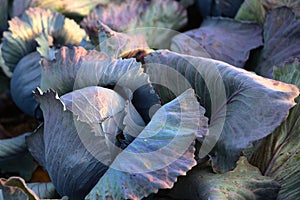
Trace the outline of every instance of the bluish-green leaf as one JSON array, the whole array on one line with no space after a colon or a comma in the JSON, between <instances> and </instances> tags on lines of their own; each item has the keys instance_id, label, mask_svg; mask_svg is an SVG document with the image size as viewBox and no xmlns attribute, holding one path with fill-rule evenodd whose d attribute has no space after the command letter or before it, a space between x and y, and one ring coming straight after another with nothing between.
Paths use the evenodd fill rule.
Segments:
<instances>
[{"instance_id":1,"label":"bluish-green leaf","mask_svg":"<svg viewBox=\"0 0 300 200\"><path fill-rule=\"evenodd\" d=\"M251 163L259 167L264 174L264 175L273 177L280 183L282 187L279 193L278 199L283 200L290 200L297 199L300 195L299 189L300 185L300 168L299 164L300 156L299 157L300 147L299 141L300 137L300 102L298 96L297 101L297 105L291 109L288 117L273 133L259 143L257 149L252 156ZM274 78L281 81L294 84L300 87L300 67L299 60L297 59L293 61L286 63L274 70Z\"/></svg>"},{"instance_id":2,"label":"bluish-green leaf","mask_svg":"<svg viewBox=\"0 0 300 200\"><path fill-rule=\"evenodd\" d=\"M273 76L275 80L278 80L287 83L296 85L299 89L300 87L300 60L299 58L296 58L289 60L284 63L283 63L280 65L275 66L274 69Z\"/></svg>"},{"instance_id":3,"label":"bluish-green leaf","mask_svg":"<svg viewBox=\"0 0 300 200\"><path fill-rule=\"evenodd\" d=\"M268 135L286 119L289 109L295 105L294 98L298 96L299 90L295 86L272 80L263 78L245 70L236 68L228 64L210 59L188 56L166 51L157 51L149 54L145 59L146 68L151 80L159 78L160 75L163 80L171 79L164 74L162 69L159 75L156 70L150 70L158 66L166 66L171 69L175 69L178 72L171 78L176 81L183 75L186 79L195 90L201 104L207 111L206 115L210 117L210 134L207 136L208 140L202 144L204 147L215 148L209 154L211 158L214 169L218 172L225 172L235 168L235 163L239 158L242 150L248 147L251 142L258 140ZM170 92L166 91L160 92L161 88L158 85L156 88L162 99L168 100ZM176 83L181 85L181 82Z\"/></svg>"},{"instance_id":4,"label":"bluish-green leaf","mask_svg":"<svg viewBox=\"0 0 300 200\"><path fill-rule=\"evenodd\" d=\"M25 152L26 152L27 149L25 141L25 137L29 135L29 133L25 133L27 134L20 135L20 136L8 139L4 139L0 140L0 162L14 157Z\"/></svg>"},{"instance_id":5,"label":"bluish-green leaf","mask_svg":"<svg viewBox=\"0 0 300 200\"><path fill-rule=\"evenodd\" d=\"M29 183L27 184L28 188L29 188L41 199L50 199L59 198L59 195L58 195L54 186L51 182L47 182L49 183Z\"/></svg>"},{"instance_id":6,"label":"bluish-green leaf","mask_svg":"<svg viewBox=\"0 0 300 200\"><path fill-rule=\"evenodd\" d=\"M33 174L37 167L37 165L34 159L29 152L25 152L23 153L18 155L13 158L0 162L0 165L1 173L6 174L12 175L16 175L21 177L25 180L29 182L32 177Z\"/></svg>"},{"instance_id":7,"label":"bluish-green leaf","mask_svg":"<svg viewBox=\"0 0 300 200\"><path fill-rule=\"evenodd\" d=\"M243 199L252 200L277 200L277 195L280 189L280 185L270 177L263 176L259 170L259 169L249 164L245 157L241 157L237 164L237 167L232 171L222 174L214 174L212 171L210 166L197 166L188 173L186 177L179 178L178 183L176 183L173 189L161 191L159 195L170 197L174 199L183 199L190 200L199 199L222 200L245 200Z\"/></svg>"},{"instance_id":8,"label":"bluish-green leaf","mask_svg":"<svg viewBox=\"0 0 300 200\"><path fill-rule=\"evenodd\" d=\"M25 138L25 140L28 150L32 156L38 163L40 165L44 167L46 166L45 157L45 153L44 134L44 127L42 123L33 133Z\"/></svg>"},{"instance_id":9,"label":"bluish-green leaf","mask_svg":"<svg viewBox=\"0 0 300 200\"><path fill-rule=\"evenodd\" d=\"M42 119L42 114L38 104L35 100L33 94L34 89L40 86L41 78L41 74L40 55L37 51L29 54L22 58L15 68L10 84L11 91L11 95L13 99L16 104L21 110L29 115L34 117L38 119Z\"/></svg>"},{"instance_id":10,"label":"bluish-green leaf","mask_svg":"<svg viewBox=\"0 0 300 200\"><path fill-rule=\"evenodd\" d=\"M264 46L259 56L257 65L255 71L259 74L266 77L272 77L273 69L274 65L279 65L292 58L300 58L300 19L297 19L294 12L290 9L286 7L280 7L272 10L267 14L265 23L264 28Z\"/></svg>"},{"instance_id":11,"label":"bluish-green leaf","mask_svg":"<svg viewBox=\"0 0 300 200\"><path fill-rule=\"evenodd\" d=\"M187 12L185 8L178 2L174 0L168 0L162 1L158 0L146 1L141 1L137 0L131 1L128 0L122 3L111 3L106 6L99 5L98 7L91 12L91 14L84 19L81 25L84 27L91 37L96 36L98 25L97 21L99 20L106 24L111 28L116 31L124 32L125 31L132 31L138 28L148 27L165 28L174 30L178 30L184 26L187 22ZM165 42L169 40L168 36L156 34L152 31L152 32L146 30L143 34L147 40L153 41L155 39L157 43L161 43Z\"/></svg>"},{"instance_id":12,"label":"bluish-green leaf","mask_svg":"<svg viewBox=\"0 0 300 200\"><path fill-rule=\"evenodd\" d=\"M262 29L258 24L251 22L244 22L226 18L206 18L198 29L191 30L176 36L172 39L171 50L181 53L196 56L208 57L226 62L235 66L243 68L249 57L250 51L262 45Z\"/></svg>"},{"instance_id":13,"label":"bluish-green leaf","mask_svg":"<svg viewBox=\"0 0 300 200\"><path fill-rule=\"evenodd\" d=\"M1 173L6 174L4 173L18 175L28 181L31 179L33 173L37 166L34 161L32 157L28 152L26 143L25 142L25 137L32 134L28 133L27 133L13 138L0 140L0 169Z\"/></svg>"},{"instance_id":14,"label":"bluish-green leaf","mask_svg":"<svg viewBox=\"0 0 300 200\"><path fill-rule=\"evenodd\" d=\"M52 91L48 91L44 94L37 90L35 92L36 98L40 104L45 119L44 126L43 141L44 139L44 148L36 147L39 149L44 149L44 166L48 173L58 193L62 196L66 195L73 199L83 199L85 195L89 192L106 170L108 165L111 161L109 148L106 143L105 135L97 135L89 124L77 120L77 116L70 111L66 109L65 105L58 97L56 93ZM88 151L91 151L98 156L98 160ZM29 150L33 149L35 151L35 146L31 146ZM40 141L41 137L37 137L37 141Z\"/></svg>"},{"instance_id":15,"label":"bluish-green leaf","mask_svg":"<svg viewBox=\"0 0 300 200\"><path fill-rule=\"evenodd\" d=\"M5 64L4 60L2 56L2 44L0 44L0 70L4 72L3 73L8 77L11 77L12 75L12 74L9 69Z\"/></svg>"},{"instance_id":16,"label":"bluish-green leaf","mask_svg":"<svg viewBox=\"0 0 300 200\"><path fill-rule=\"evenodd\" d=\"M296 12L297 12L297 16L300 16L299 7L300 9L300 2L297 0L245 0L243 4L241 6L238 12L235 17L236 19L240 20L251 21L255 21L263 25L265 21L266 16L269 11L275 8L283 6L287 6L291 8Z\"/></svg>"}]
</instances>

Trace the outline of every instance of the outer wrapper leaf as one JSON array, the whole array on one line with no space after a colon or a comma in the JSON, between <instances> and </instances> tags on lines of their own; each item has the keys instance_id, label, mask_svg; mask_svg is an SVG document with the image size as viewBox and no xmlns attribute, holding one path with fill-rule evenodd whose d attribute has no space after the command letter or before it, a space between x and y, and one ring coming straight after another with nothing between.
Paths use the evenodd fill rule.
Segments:
<instances>
[{"instance_id":1,"label":"outer wrapper leaf","mask_svg":"<svg viewBox=\"0 0 300 200\"><path fill-rule=\"evenodd\" d=\"M64 104L58 99L57 94L52 91L43 94L37 90L36 93L36 98L40 104L43 111L45 121L44 124L44 131L43 136L44 144L44 148L36 147L39 149L44 149L44 161L45 167L57 191L61 196L65 195L72 199L83 199L104 173L106 171L107 167L92 156L88 151L84 145L82 139L85 138L86 145L93 147L97 147L96 152L103 155L103 159L108 159L107 162L109 162L109 152L103 136L96 136L92 131L91 127L87 124L76 120L71 112L65 109ZM76 122L78 126L74 126ZM35 158L39 158L39 156L35 156ZM35 147L31 146L34 150Z\"/></svg>"},{"instance_id":2,"label":"outer wrapper leaf","mask_svg":"<svg viewBox=\"0 0 300 200\"><path fill-rule=\"evenodd\" d=\"M151 121L133 142L116 157L108 170L85 199L140 199L154 192L157 192L159 188L171 188L179 175L185 175L186 171L190 170L197 163L194 159L194 141L196 137L198 128L206 133L207 120L204 116L204 109L200 107L191 88L177 98L160 108L154 115Z\"/></svg>"},{"instance_id":3,"label":"outer wrapper leaf","mask_svg":"<svg viewBox=\"0 0 300 200\"><path fill-rule=\"evenodd\" d=\"M201 24L200 28L192 30L176 36L172 39L171 50L181 53L196 56L208 57L226 62L235 66L243 68L245 63L249 59L250 50L254 49L262 45L262 30L259 25L255 23L238 21L227 18L208 18Z\"/></svg>"},{"instance_id":4,"label":"outer wrapper leaf","mask_svg":"<svg viewBox=\"0 0 300 200\"><path fill-rule=\"evenodd\" d=\"M26 113L37 118L41 119L41 114L37 104L33 99L32 90L40 85L40 78L39 57L38 53L28 54L38 51L43 57L49 57L50 47L60 47L64 45L79 45L83 37L85 37L85 31L81 29L74 21L66 18L62 15L53 11L40 9L41 8L30 8L20 18L16 17L9 22L10 26L8 31L4 33L3 42L1 46L1 52L4 63L10 70L13 73L18 65L17 73L13 76L11 84L12 95L14 100L20 109ZM30 57L24 58L27 54Z\"/></svg>"},{"instance_id":5,"label":"outer wrapper leaf","mask_svg":"<svg viewBox=\"0 0 300 200\"><path fill-rule=\"evenodd\" d=\"M72 50L66 47L62 47L55 55L55 59L51 60L46 59L42 59L41 63L42 67L41 88L44 91L50 88L54 90L60 95L73 91L73 89L77 73L79 69L84 58L88 53L84 48L80 47L74 47ZM101 57L98 58L101 60Z\"/></svg>"},{"instance_id":6,"label":"outer wrapper leaf","mask_svg":"<svg viewBox=\"0 0 300 200\"><path fill-rule=\"evenodd\" d=\"M300 16L299 7L300 9L300 2L297 0L245 0L243 4L241 6L235 18L239 20L251 21L255 21L263 25L265 21L266 14L271 10L278 7L285 6L292 8L296 13L297 11L297 16Z\"/></svg>"},{"instance_id":7,"label":"outer wrapper leaf","mask_svg":"<svg viewBox=\"0 0 300 200\"><path fill-rule=\"evenodd\" d=\"M46 164L45 157L45 149L44 136L43 131L44 133L44 127L42 123L31 135L25 138L25 141L29 151L31 154L39 164L45 168Z\"/></svg>"},{"instance_id":8,"label":"outer wrapper leaf","mask_svg":"<svg viewBox=\"0 0 300 200\"><path fill-rule=\"evenodd\" d=\"M269 12L266 17L266 21L264 27L264 46L261 53L260 52L258 63L255 71L259 74L266 77L272 77L273 69L274 65L279 65L288 60L295 57L300 57L300 20L296 18L296 17L292 10L286 7L280 7Z\"/></svg>"},{"instance_id":9,"label":"outer wrapper leaf","mask_svg":"<svg viewBox=\"0 0 300 200\"><path fill-rule=\"evenodd\" d=\"M0 162L18 155L18 154L26 152L27 149L25 141L25 137L30 134L28 133L27 133L14 138L0 140Z\"/></svg>"},{"instance_id":10,"label":"outer wrapper leaf","mask_svg":"<svg viewBox=\"0 0 300 200\"><path fill-rule=\"evenodd\" d=\"M188 173L186 177L179 178L178 183L170 190L161 191L160 195L172 197L172 199L185 199L189 200L200 199L223 200L238 200L242 199L253 200L262 200L266 199L271 200L275 200L280 189L280 185L270 177L262 176L259 169L249 164L245 157L241 157L237 164L237 167L232 171L222 174L214 174L211 170L211 166L197 166Z\"/></svg>"},{"instance_id":11,"label":"outer wrapper leaf","mask_svg":"<svg viewBox=\"0 0 300 200\"><path fill-rule=\"evenodd\" d=\"M11 173L16 175L17 174L23 178L27 181L31 180L32 174L36 168L37 167L32 157L28 152L26 143L25 142L25 137L26 137L31 134L27 133L13 138L0 140L0 167L1 173L5 173L9 174Z\"/></svg>"},{"instance_id":12,"label":"outer wrapper leaf","mask_svg":"<svg viewBox=\"0 0 300 200\"><path fill-rule=\"evenodd\" d=\"M9 31L4 33L3 39L2 52L2 56L4 60L6 65L13 71L18 62L26 55L36 50L37 46L37 42L35 40L40 34L45 33L53 38L53 44L49 41L48 45L52 45L58 47L68 44L79 45L83 37L85 37L85 33L73 20L67 19L62 15L53 11L40 9L41 8L29 8L20 18L16 17L12 19L9 23Z\"/></svg>"},{"instance_id":13,"label":"outer wrapper leaf","mask_svg":"<svg viewBox=\"0 0 300 200\"><path fill-rule=\"evenodd\" d=\"M32 177L33 174L37 167L37 165L33 157L29 152L23 152L23 153L16 156L10 159L6 159L5 161L0 162L0 168L2 173L7 174L11 174L19 176L23 178L24 180L29 181Z\"/></svg>"},{"instance_id":14,"label":"outer wrapper leaf","mask_svg":"<svg viewBox=\"0 0 300 200\"><path fill-rule=\"evenodd\" d=\"M296 106L292 108L288 117L273 133L259 143L259 145L251 158L251 163L259 167L264 174L272 177L280 183L282 187L279 193L278 199L290 200L299 198L300 193L298 189L300 185L300 172L299 163L300 155L299 157L300 146L299 142L300 136L300 109L299 98L298 96ZM299 60L297 59L292 62L288 62L274 70L274 78L281 81L294 84L300 87L300 67Z\"/></svg>"},{"instance_id":15,"label":"outer wrapper leaf","mask_svg":"<svg viewBox=\"0 0 300 200\"><path fill-rule=\"evenodd\" d=\"M40 55L37 51L27 55L21 59L17 65L10 82L11 94L14 101L18 106L21 110L28 114L28 115L33 116L38 119L42 119L42 114L38 104L35 100L32 92L33 92L35 88L40 86L41 78L41 74Z\"/></svg>"},{"instance_id":16,"label":"outer wrapper leaf","mask_svg":"<svg viewBox=\"0 0 300 200\"><path fill-rule=\"evenodd\" d=\"M260 139L270 134L287 116L289 109L295 105L294 98L298 96L299 90L295 86L276 81L263 78L245 70L239 69L225 63L209 59L182 55L167 51L157 51L149 54L145 59L146 66L151 80L160 74L151 72L151 66L159 64L176 70L179 74L172 79L175 80L182 74L195 90L201 104L207 111L206 115L210 117L210 134L207 138L211 138L208 143L212 147L217 142L213 150L209 153L215 171L220 172L225 172L231 170L235 167L235 163L240 156L242 150L246 148L252 142ZM169 99L169 92L162 90L158 87L156 88L162 99ZM223 93L226 93L226 99L221 98ZM169 80L165 76L164 80ZM162 72L161 75L166 76ZM224 113L224 105L226 109ZM219 120L223 118L225 121ZM221 129L214 129L218 127Z\"/></svg>"},{"instance_id":17,"label":"outer wrapper leaf","mask_svg":"<svg viewBox=\"0 0 300 200\"><path fill-rule=\"evenodd\" d=\"M80 47L75 47L71 49L64 47L56 54L56 59L52 61L43 59L42 64L43 69L42 74L42 81L41 86L43 90L50 88L54 89L60 95L70 92L76 89L79 89L90 86L113 87L116 91L123 87L130 89L133 93L132 103L145 121L146 123L150 121L149 111L152 106L160 103L158 96L154 91L151 84L150 84L148 75L144 73L140 63L136 62L135 59L113 59L103 52L91 51L87 51ZM148 99L144 99L146 95Z\"/></svg>"}]
</instances>

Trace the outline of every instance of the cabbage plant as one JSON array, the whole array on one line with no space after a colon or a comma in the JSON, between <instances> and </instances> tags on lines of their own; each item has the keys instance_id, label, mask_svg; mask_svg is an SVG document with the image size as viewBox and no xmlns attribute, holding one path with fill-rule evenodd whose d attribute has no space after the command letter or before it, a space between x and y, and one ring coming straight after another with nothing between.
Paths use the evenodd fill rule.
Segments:
<instances>
[{"instance_id":1,"label":"cabbage plant","mask_svg":"<svg viewBox=\"0 0 300 200\"><path fill-rule=\"evenodd\" d=\"M85 31L81 29L75 22L54 11L41 9L42 8L29 8L20 18L18 17L13 18L9 23L9 31L5 31L3 34L3 41L1 45L1 51L3 63L4 66L9 69L12 74L11 81L11 91L12 97L21 110L30 115L39 118L43 117L32 95L32 91L38 86L40 85L41 71L39 61L42 55L47 56L51 48L58 48L64 45L79 45L81 41L86 35Z\"/></svg>"},{"instance_id":2,"label":"cabbage plant","mask_svg":"<svg viewBox=\"0 0 300 200\"><path fill-rule=\"evenodd\" d=\"M47 88L51 85L52 90L44 93L40 90L36 90L36 96L44 115L44 125L43 130L28 138L29 150L33 155L47 170L53 182L57 186L59 194L68 196L74 199L82 199L103 175L111 181L118 181L119 175L125 181L132 180L124 178L141 169L147 173L139 175L135 178L146 186L145 191L135 192L138 186L134 184L128 189L132 191L120 198L127 198L129 194L133 198L140 198L153 192L162 187L166 188L171 187L177 176L182 175L196 164L193 154L195 150L193 146L195 138L205 135L208 122L204 116L204 109L198 104L192 89L186 91L182 95L160 108L159 98L153 89L148 76L141 68L141 64L132 59L112 59L104 53L93 51L87 51L82 48L76 48L72 49L62 48L56 55L55 61L42 60L43 72L48 75L46 80L42 78L42 88ZM152 156L138 156L138 153L152 152L159 151L159 155L170 159L170 163L160 164L162 168L152 171L152 165L145 165L153 160ZM177 159L178 147L183 140L186 146L180 147L182 155ZM55 151L61 146L66 146L68 151ZM74 178L74 173L85 178L80 181ZM159 150L171 141L175 142L163 150ZM122 188L115 188L114 195L118 195ZM69 179L61 179L66 173L70 174ZM158 183L151 185L152 179L157 179ZM171 179L165 179L169 173L173 174ZM89 104L85 103L85 98L89 98ZM53 78L47 80L52 73ZM65 160L69 156L74 159ZM127 170L126 165L132 163ZM59 131L60 137L55 137ZM56 118L52 118L55 111ZM156 112L152 109L159 108ZM42 152L36 149L44 149ZM161 121L163 117L166 121ZM85 110L88 114L81 111ZM155 113L151 116L151 112ZM65 163L62 167L61 163Z\"/></svg>"},{"instance_id":3,"label":"cabbage plant","mask_svg":"<svg viewBox=\"0 0 300 200\"><path fill-rule=\"evenodd\" d=\"M9 22L9 29L3 33L0 62L3 69L9 69L12 74L10 82L13 99L22 110L39 119L39 125L34 131L15 137L0 140L0 172L17 165L16 157L26 164L18 176L0 179L0 199L96 199L190 199L296 199L299 195L299 103L300 72L298 40L299 36L297 5L292 2L281 7L267 1L259 1L254 5L260 5L269 12L261 18L255 16L249 4L231 0L207 2L201 5L199 16L207 16L198 28L174 36L164 32L152 33L146 27L181 29L188 20L187 13L193 2L189 1L152 1L122 1L99 5L80 23L90 36L90 40L76 22L55 11L38 8L46 7L66 13L77 10L69 6L57 7L61 2L36 1L22 16L14 18ZM37 164L46 170L51 182L45 183L28 183ZM81 8L87 13L96 1L83 1L89 3ZM239 11L234 7L228 7L233 1L242 5ZM155 49L160 42L166 49ZM260 19L250 22L243 19Z\"/></svg>"},{"instance_id":4,"label":"cabbage plant","mask_svg":"<svg viewBox=\"0 0 300 200\"><path fill-rule=\"evenodd\" d=\"M51 87L50 91L43 92L39 89L34 92L44 114L44 124L42 129L28 138L27 142L29 150L37 161L46 168L59 194L68 196L73 199L100 199L109 197L115 199L140 199L160 189L172 187L177 176L183 175L197 163L194 157L194 143L196 138L203 143L202 137L206 136L207 122L204 116L205 111L200 105L204 106L210 119L211 128L210 137L215 135L213 127L218 124L223 105L227 108L220 140L209 154L213 168L217 172L225 172L234 169L241 153L251 143L269 134L286 118L288 109L294 105L293 100L299 93L298 89L294 86L263 78L246 71L235 68L227 64L208 59L187 56L165 51L150 52L145 58L144 71L141 64L132 59L115 59L110 57L105 53L92 50L87 51L80 47L71 49L63 47L53 60L42 59L42 87L44 91ZM157 95L150 84L159 76L156 70L162 70L153 64L176 67L177 76L183 75L190 82L191 88L184 91L177 97L170 96L168 91L156 87ZM220 89L203 93L203 88L209 87L213 78L222 78L225 85L226 101L215 106L215 98ZM256 115L253 119L238 121L236 117L244 113ZM220 77L212 76L210 67L216 67L220 73ZM278 192L278 185L271 182L265 182L271 187ZM262 110L254 104L260 102L266 109ZM158 108L151 117L150 112L153 106ZM167 81L169 77L161 73ZM58 150L65 145L66 150ZM163 105L159 107L161 98ZM149 157L144 154L151 152ZM79 182L76 177L82 177Z\"/></svg>"}]
</instances>

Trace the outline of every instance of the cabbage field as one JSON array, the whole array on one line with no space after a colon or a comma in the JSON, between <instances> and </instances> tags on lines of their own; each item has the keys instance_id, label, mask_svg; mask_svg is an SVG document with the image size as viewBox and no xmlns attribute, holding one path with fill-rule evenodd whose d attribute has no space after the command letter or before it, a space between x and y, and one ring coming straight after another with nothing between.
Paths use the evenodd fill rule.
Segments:
<instances>
[{"instance_id":1,"label":"cabbage field","mask_svg":"<svg viewBox=\"0 0 300 200\"><path fill-rule=\"evenodd\" d=\"M70 0L0 0L0 116L0 200L37 200L41 199L86 200L259 200L300 200L300 44L300 0Z\"/></svg>"}]
</instances>

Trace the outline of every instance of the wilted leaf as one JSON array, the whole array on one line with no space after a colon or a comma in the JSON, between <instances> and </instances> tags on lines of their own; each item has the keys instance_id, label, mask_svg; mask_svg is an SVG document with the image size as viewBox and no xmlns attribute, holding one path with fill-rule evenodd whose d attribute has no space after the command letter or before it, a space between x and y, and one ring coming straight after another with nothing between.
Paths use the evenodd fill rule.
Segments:
<instances>
[{"instance_id":1,"label":"wilted leaf","mask_svg":"<svg viewBox=\"0 0 300 200\"><path fill-rule=\"evenodd\" d=\"M160 108L154 115L149 123L134 141L117 156L106 173L102 176L97 184L85 199L140 199L154 192L161 188L171 188L179 175L183 175L195 165L194 154L194 141L197 136L206 134L207 120L204 116L204 109L200 107L197 101L193 90L189 89L174 100Z\"/></svg>"},{"instance_id":2,"label":"wilted leaf","mask_svg":"<svg viewBox=\"0 0 300 200\"><path fill-rule=\"evenodd\" d=\"M28 188L25 182L22 178L18 177L11 177L7 180L2 178L0 180L0 188L2 191L3 198L6 200L17 200L15 199L22 200L39 200L39 198L32 190Z\"/></svg>"},{"instance_id":3,"label":"wilted leaf","mask_svg":"<svg viewBox=\"0 0 300 200\"><path fill-rule=\"evenodd\" d=\"M204 139L209 138L202 144L204 151L207 147L209 151L216 144L210 155L215 172L225 172L235 168L235 163L240 156L242 150L246 148L252 142L260 139L270 134L287 116L289 110L294 104L294 98L298 96L299 91L295 86L264 78L242 69L239 69L225 63L209 59L183 55L166 51L156 51L148 55L145 59L147 72L151 80L164 79L166 85L171 79L175 88L179 88L183 84L178 81L181 75L185 78L195 90L201 104L207 111L206 115L210 117L210 134ZM161 67L159 74L154 66L166 66L170 69L175 69L178 73L170 77L166 76ZM156 88L161 98L168 101L172 96L170 91L166 91L157 86Z\"/></svg>"},{"instance_id":4,"label":"wilted leaf","mask_svg":"<svg viewBox=\"0 0 300 200\"><path fill-rule=\"evenodd\" d=\"M260 168L264 175L273 177L280 183L282 187L279 193L278 199L289 200L297 199L300 195L299 186L300 188L300 167L299 163L300 155L299 157L300 146L299 142L300 138L300 102L298 97L296 106L290 110L290 113L287 119L270 135L261 142L259 144L257 151L252 155L251 162L252 163ZM298 59L297 59L290 63L286 63L278 68L274 72L274 78L281 81L294 84L300 87L300 65Z\"/></svg>"},{"instance_id":5,"label":"wilted leaf","mask_svg":"<svg viewBox=\"0 0 300 200\"><path fill-rule=\"evenodd\" d=\"M212 171L210 166L197 166L188 173L186 177L179 178L178 183L176 183L173 189L169 190L161 191L160 195L171 197L174 199L183 199L190 200L199 199L222 200L240 200L244 199L251 200L276 200L280 187L280 185L270 177L262 176L259 169L249 164L245 157L241 157L237 163L237 167L232 171L222 174L214 174Z\"/></svg>"},{"instance_id":6,"label":"wilted leaf","mask_svg":"<svg viewBox=\"0 0 300 200\"><path fill-rule=\"evenodd\" d=\"M270 11L266 17L266 21L264 27L264 46L259 56L259 62L255 70L259 74L263 76L271 78L272 77L273 69L274 65L279 65L288 60L295 57L300 57L300 19L296 19L296 17L292 10L286 7L282 7Z\"/></svg>"},{"instance_id":7,"label":"wilted leaf","mask_svg":"<svg viewBox=\"0 0 300 200\"><path fill-rule=\"evenodd\" d=\"M256 48L262 45L262 30L259 25L255 23L238 21L227 18L208 18L201 24L200 28L188 31L183 34L179 34L172 39L171 50L188 55L207 57L226 62L235 66L243 68L249 56L251 50Z\"/></svg>"}]
</instances>

